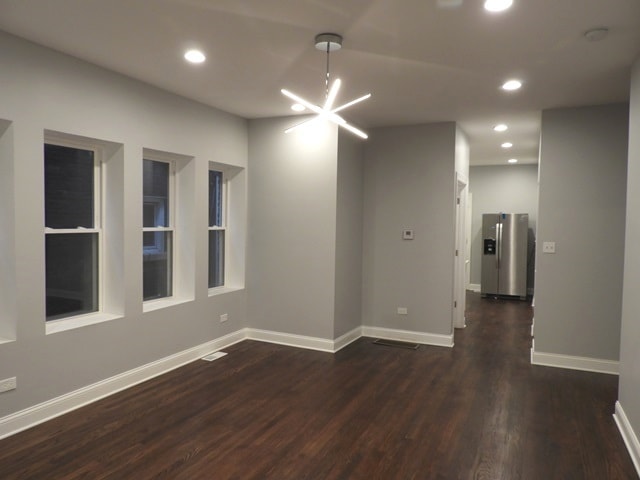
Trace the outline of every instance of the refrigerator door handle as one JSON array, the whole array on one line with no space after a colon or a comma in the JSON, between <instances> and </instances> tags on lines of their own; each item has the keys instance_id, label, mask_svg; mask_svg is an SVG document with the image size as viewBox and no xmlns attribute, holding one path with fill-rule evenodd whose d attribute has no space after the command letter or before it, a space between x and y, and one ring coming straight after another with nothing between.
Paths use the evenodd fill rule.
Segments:
<instances>
[{"instance_id":1,"label":"refrigerator door handle","mask_svg":"<svg viewBox=\"0 0 640 480\"><path fill-rule=\"evenodd\" d=\"M503 223L499 222L496 225L496 237L497 242L496 247L496 265L498 270L500 270L501 266L502 241L502 224Z\"/></svg>"}]
</instances>

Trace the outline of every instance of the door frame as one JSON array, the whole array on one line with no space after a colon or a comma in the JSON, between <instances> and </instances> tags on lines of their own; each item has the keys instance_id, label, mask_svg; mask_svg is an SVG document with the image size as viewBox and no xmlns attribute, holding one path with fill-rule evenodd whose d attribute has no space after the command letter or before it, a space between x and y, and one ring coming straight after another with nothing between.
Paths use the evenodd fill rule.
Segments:
<instances>
[{"instance_id":1,"label":"door frame","mask_svg":"<svg viewBox=\"0 0 640 480\"><path fill-rule=\"evenodd\" d=\"M456 171L455 219L454 271L453 294L453 317L452 322L454 328L466 328L465 312L466 306L467 260L466 255L468 239L467 238L467 211L468 179Z\"/></svg>"}]
</instances>

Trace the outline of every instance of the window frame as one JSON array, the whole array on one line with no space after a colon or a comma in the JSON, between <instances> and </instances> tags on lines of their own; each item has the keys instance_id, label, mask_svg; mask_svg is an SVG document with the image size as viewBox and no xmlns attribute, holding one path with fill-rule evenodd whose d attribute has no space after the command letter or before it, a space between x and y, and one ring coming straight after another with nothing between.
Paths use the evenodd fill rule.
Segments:
<instances>
[{"instance_id":1,"label":"window frame","mask_svg":"<svg viewBox=\"0 0 640 480\"><path fill-rule=\"evenodd\" d=\"M228 244L229 232L228 218L229 206L229 186L228 175L223 169L219 169L209 164L208 173L212 171L219 173L222 179L221 182L221 225L210 225L210 220L211 208L208 204L207 217L207 244L209 244L209 239L211 231L222 231L224 238L223 247L224 251L222 257L223 267L222 284L215 286L210 286L211 278L206 279L209 292L212 293L227 287ZM208 255L208 272L210 268L212 260ZM212 192L208 191L207 200ZM209 182L206 183L209 187Z\"/></svg>"},{"instance_id":2,"label":"window frame","mask_svg":"<svg viewBox=\"0 0 640 480\"><path fill-rule=\"evenodd\" d=\"M105 216L105 190L104 153L101 147L88 140L87 142L77 141L66 137L50 134L45 134L43 144L43 166L46 162L44 151L47 145L58 146L93 152L93 179L94 183L93 200L93 228L80 227L74 228L52 228L46 226L46 209L44 221L44 236L45 244L48 235L69 234L97 234L97 266L98 272L95 276L97 284L96 289L97 295L96 310L88 312L47 319L45 314L45 323L49 325L60 322L82 319L86 317L104 314L104 300L105 294L104 287L104 232L103 223ZM45 299L47 293L45 284ZM45 276L46 274L46 260L45 262Z\"/></svg>"},{"instance_id":3,"label":"window frame","mask_svg":"<svg viewBox=\"0 0 640 480\"><path fill-rule=\"evenodd\" d=\"M144 300L144 278L142 283L143 297L143 304L147 305L151 305L155 302L163 302L175 298L176 283L176 254L177 250L176 243L176 198L177 194L176 179L176 161L169 158L158 158L157 156L146 153L143 156L143 166L145 161L151 161L161 163L165 163L169 165L168 183L168 200L167 204L169 211L167 218L167 222L168 226L162 227L144 227L144 207L145 203L144 186L144 178L142 186L142 207L143 219L142 223L143 243L142 247L143 261L143 273L144 271L144 257L145 253L149 254L161 251L164 245L155 245L147 248L144 244L144 233L151 232L171 232L171 238L170 246L171 250L171 260L170 265L171 284L170 295Z\"/></svg>"}]
</instances>

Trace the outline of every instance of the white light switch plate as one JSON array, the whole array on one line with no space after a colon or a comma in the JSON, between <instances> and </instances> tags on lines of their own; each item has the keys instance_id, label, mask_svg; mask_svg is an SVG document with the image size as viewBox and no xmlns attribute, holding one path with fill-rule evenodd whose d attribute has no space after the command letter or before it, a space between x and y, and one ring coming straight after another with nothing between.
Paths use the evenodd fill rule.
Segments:
<instances>
[{"instance_id":1,"label":"white light switch plate","mask_svg":"<svg viewBox=\"0 0 640 480\"><path fill-rule=\"evenodd\" d=\"M548 241L550 242L543 242L543 253L549 253L551 254L556 253L556 242L552 242Z\"/></svg>"}]
</instances>

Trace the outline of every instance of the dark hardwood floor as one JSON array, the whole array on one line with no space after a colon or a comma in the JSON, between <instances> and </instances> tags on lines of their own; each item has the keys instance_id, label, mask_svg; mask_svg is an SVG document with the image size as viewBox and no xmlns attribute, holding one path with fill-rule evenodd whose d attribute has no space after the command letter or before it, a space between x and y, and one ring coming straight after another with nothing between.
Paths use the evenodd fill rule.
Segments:
<instances>
[{"instance_id":1,"label":"dark hardwood floor","mask_svg":"<svg viewBox=\"0 0 640 480\"><path fill-rule=\"evenodd\" d=\"M334 355L250 341L227 348L228 355L213 362L198 361L39 426L0 441L0 479L281 479L477 479L482 480L637 479L634 467L612 418L617 392L617 377L529 365L531 309L525 302L483 299L476 294L469 294L466 330L456 332L454 349L424 346L414 350L373 345L371 339L363 338Z\"/></svg>"}]
</instances>

